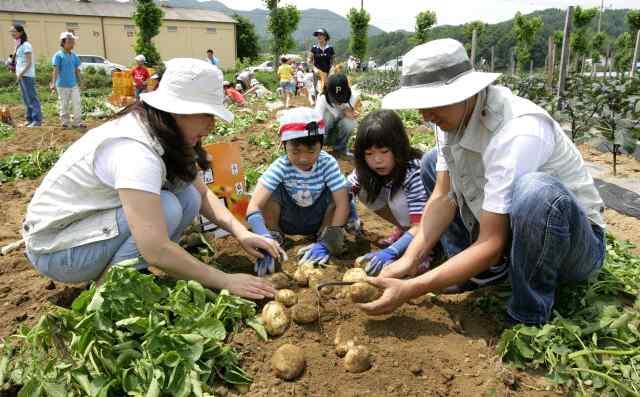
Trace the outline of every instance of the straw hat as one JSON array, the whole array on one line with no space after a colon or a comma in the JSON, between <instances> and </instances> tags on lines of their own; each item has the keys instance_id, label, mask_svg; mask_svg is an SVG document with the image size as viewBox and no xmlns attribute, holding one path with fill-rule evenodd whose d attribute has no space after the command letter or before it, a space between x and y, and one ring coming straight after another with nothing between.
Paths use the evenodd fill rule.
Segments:
<instances>
[{"instance_id":1,"label":"straw hat","mask_svg":"<svg viewBox=\"0 0 640 397\"><path fill-rule=\"evenodd\" d=\"M488 73L475 71L472 67L466 51L461 43L452 39L442 39L431 41L415 47L404 56L400 82L401 88L385 96L382 101L382 107L389 109L422 109L438 107L454 104L471 97L494 82L501 75L497 73Z\"/></svg>"},{"instance_id":2,"label":"straw hat","mask_svg":"<svg viewBox=\"0 0 640 397\"><path fill-rule=\"evenodd\" d=\"M233 120L234 116L223 104L224 99L223 86L223 74L216 66L202 60L187 58L176 58L166 62L166 69L162 77L162 81L157 90L139 95L141 100L153 107L166 112L177 114L209 114L219 117L225 121L229 122Z\"/></svg>"}]
</instances>

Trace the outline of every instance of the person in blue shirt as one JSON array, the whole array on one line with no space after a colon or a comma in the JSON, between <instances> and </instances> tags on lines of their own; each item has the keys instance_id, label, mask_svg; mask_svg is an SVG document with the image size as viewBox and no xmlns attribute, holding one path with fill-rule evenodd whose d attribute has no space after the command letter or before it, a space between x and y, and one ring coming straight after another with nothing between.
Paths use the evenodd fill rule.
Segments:
<instances>
[{"instance_id":1,"label":"person in blue shirt","mask_svg":"<svg viewBox=\"0 0 640 397\"><path fill-rule=\"evenodd\" d=\"M219 66L219 60L218 58L214 56L214 53L212 49L208 49L207 52L207 56L206 61L207 61L214 65Z\"/></svg>"},{"instance_id":2,"label":"person in blue shirt","mask_svg":"<svg viewBox=\"0 0 640 397\"><path fill-rule=\"evenodd\" d=\"M280 134L286 153L272 163L259 180L247 209L247 220L253 231L263 236L283 243L283 234L294 235L310 235L317 236L317 241L299 251L301 258L299 263L326 264L331 256L342 253L344 242L344 231L350 212L350 206L346 179L341 172L337 160L322 150L325 128L322 116L313 109L300 107L286 111L280 119ZM257 261L255 271L260 276L275 271L275 259L264 252L264 257Z\"/></svg>"},{"instance_id":3,"label":"person in blue shirt","mask_svg":"<svg viewBox=\"0 0 640 397\"><path fill-rule=\"evenodd\" d=\"M81 62L78 56L73 51L75 44L75 36L70 32L62 32L60 36L60 43L61 49L52 58L53 69L50 87L52 91L56 90L58 95L60 117L63 128L84 128L81 118L81 101L79 85L80 79L80 68Z\"/></svg>"},{"instance_id":4,"label":"person in blue shirt","mask_svg":"<svg viewBox=\"0 0 640 397\"><path fill-rule=\"evenodd\" d=\"M14 57L16 78L20 88L21 93L26 110L26 120L25 127L30 128L41 126L42 122L42 116L41 107L35 84L35 57L33 54L33 49L23 25L13 25L9 31L16 42L16 48Z\"/></svg>"}]
</instances>

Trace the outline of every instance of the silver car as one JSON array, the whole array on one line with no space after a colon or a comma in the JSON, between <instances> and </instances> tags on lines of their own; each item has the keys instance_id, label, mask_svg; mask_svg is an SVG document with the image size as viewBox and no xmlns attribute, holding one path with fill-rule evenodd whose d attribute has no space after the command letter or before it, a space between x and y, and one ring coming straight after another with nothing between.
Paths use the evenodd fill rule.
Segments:
<instances>
[{"instance_id":1,"label":"silver car","mask_svg":"<svg viewBox=\"0 0 640 397\"><path fill-rule=\"evenodd\" d=\"M122 65L116 64L111 62L103 57L95 55L78 55L82 63L80 66L80 70L82 71L88 67L92 67L97 70L104 70L108 75L115 71L124 71L128 69L128 68Z\"/></svg>"}]
</instances>

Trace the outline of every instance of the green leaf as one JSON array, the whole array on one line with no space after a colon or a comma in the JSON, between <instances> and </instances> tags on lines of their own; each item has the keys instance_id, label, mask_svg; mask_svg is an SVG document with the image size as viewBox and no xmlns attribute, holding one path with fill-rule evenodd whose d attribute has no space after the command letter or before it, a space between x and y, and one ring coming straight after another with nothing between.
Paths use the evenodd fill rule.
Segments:
<instances>
[{"instance_id":1,"label":"green leaf","mask_svg":"<svg viewBox=\"0 0 640 397\"><path fill-rule=\"evenodd\" d=\"M261 339L265 341L268 340L268 335L264 326L262 322L256 317L252 317L252 318L245 319L245 323L250 327L255 330L255 331Z\"/></svg>"},{"instance_id":2,"label":"green leaf","mask_svg":"<svg viewBox=\"0 0 640 397\"><path fill-rule=\"evenodd\" d=\"M227 333L225 329L224 324L219 320L214 318L210 318L199 322L195 325L197 332L201 335L207 338L211 338L218 341L223 341L226 337Z\"/></svg>"},{"instance_id":3,"label":"green leaf","mask_svg":"<svg viewBox=\"0 0 640 397\"><path fill-rule=\"evenodd\" d=\"M532 359L535 355L535 351L521 339L516 337L515 341L515 345L522 357L529 359Z\"/></svg>"},{"instance_id":4,"label":"green leaf","mask_svg":"<svg viewBox=\"0 0 640 397\"><path fill-rule=\"evenodd\" d=\"M31 379L28 383L23 386L18 393L18 397L38 397L42 395L43 390L43 386L40 380L36 379Z\"/></svg>"}]
</instances>

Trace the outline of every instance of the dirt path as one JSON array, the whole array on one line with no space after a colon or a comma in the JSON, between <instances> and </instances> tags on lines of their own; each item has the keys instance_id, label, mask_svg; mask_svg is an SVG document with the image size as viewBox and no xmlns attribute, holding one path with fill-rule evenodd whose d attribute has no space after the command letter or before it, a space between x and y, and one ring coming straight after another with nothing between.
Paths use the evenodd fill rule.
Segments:
<instances>
[{"instance_id":1,"label":"dirt path","mask_svg":"<svg viewBox=\"0 0 640 397\"><path fill-rule=\"evenodd\" d=\"M495 345L500 334L499 315L487 313L477 303L485 291L455 296L424 297L404 306L392 315L380 318L367 317L344 299L332 298L324 299L320 325L300 326L293 324L284 336L265 343L258 341L252 332L245 331L235 337L234 342L244 353L245 366L255 381L247 395L254 396L443 396L553 396L556 392L545 391L546 381L542 375L505 369L496 355ZM79 292L78 288L54 283L36 273L26 259L22 250L0 258L0 338L14 333L20 325L33 323L48 303L67 304ZM0 243L5 244L19 238L20 224L28 202L39 181L12 182L0 185ZM297 382L282 382L271 374L270 361L272 353L285 342L296 343L304 348L308 364L305 374ZM345 371L341 359L335 355L333 340L339 329L369 348L373 356L373 368L362 374L352 374ZM340 273L350 266L355 258L373 248L369 241L377 241L391 231L390 225L364 209L362 215L367 239L349 237L347 253L336 261L336 272ZM40 148L70 143L80 135L76 132L62 133L54 127L38 130L18 131L13 148ZM236 271L251 271L253 265L232 239L214 240L217 251L217 260L226 267ZM272 150L262 150L248 144L247 139L251 134L266 130L272 121L250 127L246 132L227 138L241 142L244 165L265 163ZM640 228L638 222L608 210L606 216L613 234L640 244ZM286 246L292 257L302 241L291 239ZM315 294L308 289L300 292L304 300L314 302ZM349 165L343 162L343 171L349 171ZM292 264L286 264L285 270L291 271ZM3 144L2 153L10 152Z\"/></svg>"}]
</instances>

